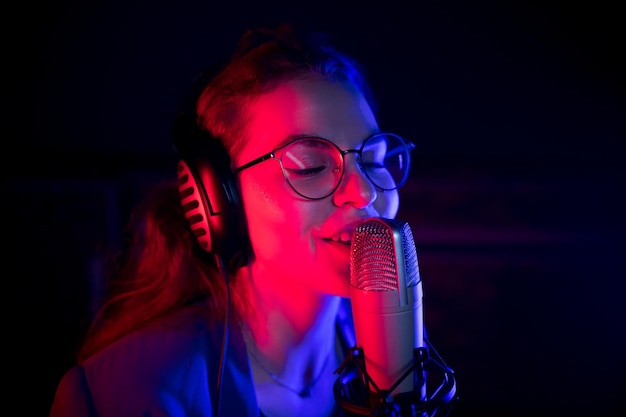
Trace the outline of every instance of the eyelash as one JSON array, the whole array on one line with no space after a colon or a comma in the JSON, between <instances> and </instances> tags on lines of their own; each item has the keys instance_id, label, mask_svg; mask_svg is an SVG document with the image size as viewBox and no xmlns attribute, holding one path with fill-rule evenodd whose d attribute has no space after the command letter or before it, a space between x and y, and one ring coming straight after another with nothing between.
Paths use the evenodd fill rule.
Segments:
<instances>
[{"instance_id":1,"label":"eyelash","mask_svg":"<svg viewBox=\"0 0 626 417\"><path fill-rule=\"evenodd\" d=\"M320 167L315 167L304 169L286 169L290 176L306 177L310 177L318 175L327 169L323 166L318 166Z\"/></svg>"}]
</instances>

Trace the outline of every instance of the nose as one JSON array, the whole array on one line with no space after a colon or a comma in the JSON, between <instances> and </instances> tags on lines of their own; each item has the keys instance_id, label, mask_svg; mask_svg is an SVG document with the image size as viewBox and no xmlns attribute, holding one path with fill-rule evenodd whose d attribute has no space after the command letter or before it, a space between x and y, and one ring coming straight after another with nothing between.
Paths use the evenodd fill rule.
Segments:
<instances>
[{"instance_id":1,"label":"nose","mask_svg":"<svg viewBox=\"0 0 626 417\"><path fill-rule=\"evenodd\" d=\"M344 172L341 182L333 195L333 201L335 205L339 207L346 204L350 204L360 209L367 207L375 201L377 197L377 191L373 183L367 177L357 162L358 155L355 152L353 156L345 155L344 162Z\"/></svg>"}]
</instances>

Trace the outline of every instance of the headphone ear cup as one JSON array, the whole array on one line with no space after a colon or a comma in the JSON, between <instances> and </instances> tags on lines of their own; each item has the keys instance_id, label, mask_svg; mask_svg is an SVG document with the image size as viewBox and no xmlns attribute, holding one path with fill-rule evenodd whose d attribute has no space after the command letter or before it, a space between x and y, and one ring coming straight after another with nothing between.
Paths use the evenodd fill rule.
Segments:
<instances>
[{"instance_id":1,"label":"headphone ear cup","mask_svg":"<svg viewBox=\"0 0 626 417\"><path fill-rule=\"evenodd\" d=\"M230 265L235 260L245 259L245 234L241 206L234 177L230 169L230 158L219 141L208 137L204 149L196 149L193 156L181 158L178 163L178 188L182 207L190 227L200 246L204 251L219 255Z\"/></svg>"},{"instance_id":2,"label":"headphone ear cup","mask_svg":"<svg viewBox=\"0 0 626 417\"><path fill-rule=\"evenodd\" d=\"M237 183L231 169L231 161L222 141L214 137L199 126L196 105L198 98L206 86L221 69L222 65L215 65L202 72L192 85L183 100L172 125L172 143L179 155L177 176L180 199L187 221L201 249L211 254L220 256L227 266L232 269L245 265L248 259L249 242L245 220L237 188Z\"/></svg>"}]
</instances>

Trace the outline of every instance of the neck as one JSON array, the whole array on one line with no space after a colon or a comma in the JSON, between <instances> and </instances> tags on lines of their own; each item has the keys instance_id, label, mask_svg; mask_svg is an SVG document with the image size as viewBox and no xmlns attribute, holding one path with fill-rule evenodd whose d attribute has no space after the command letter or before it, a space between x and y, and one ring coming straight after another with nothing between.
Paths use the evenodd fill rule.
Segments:
<instances>
[{"instance_id":1,"label":"neck","mask_svg":"<svg viewBox=\"0 0 626 417\"><path fill-rule=\"evenodd\" d=\"M335 341L335 322L340 302L339 297L321 293L301 286L289 286L289 279L268 283L267 281L261 282L248 270L248 276L240 280L245 288L245 308L242 313L242 320L248 348L264 367L288 383L292 380L296 386L308 375L317 375L334 351ZM262 276L265 281L268 276Z\"/></svg>"}]
</instances>

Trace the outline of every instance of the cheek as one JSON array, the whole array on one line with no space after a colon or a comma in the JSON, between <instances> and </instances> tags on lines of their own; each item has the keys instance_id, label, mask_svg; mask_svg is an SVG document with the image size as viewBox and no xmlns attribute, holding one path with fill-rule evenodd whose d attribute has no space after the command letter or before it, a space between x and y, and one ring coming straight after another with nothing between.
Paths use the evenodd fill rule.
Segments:
<instances>
[{"instance_id":1,"label":"cheek","mask_svg":"<svg viewBox=\"0 0 626 417\"><path fill-rule=\"evenodd\" d=\"M290 191L280 187L281 183L269 181L252 181L242 186L241 195L246 215L248 231L253 250L257 258L274 259L284 254L286 245L292 246L294 241L301 242L300 231L303 226L302 221L307 215L303 207L297 204L297 200L291 195ZM277 184L273 189L272 184Z\"/></svg>"},{"instance_id":2,"label":"cheek","mask_svg":"<svg viewBox=\"0 0 626 417\"><path fill-rule=\"evenodd\" d=\"M248 232L250 239L253 248L262 247L269 249L276 245L275 236L281 233L277 231L271 234L267 232L276 226L278 220L282 217L282 213L278 210L278 206L273 200L271 193L267 190L257 188L253 190L245 189L241 192Z\"/></svg>"},{"instance_id":3,"label":"cheek","mask_svg":"<svg viewBox=\"0 0 626 417\"><path fill-rule=\"evenodd\" d=\"M383 192L379 192L379 195L374 204L377 211L381 217L390 218L395 218L398 212L399 208L399 195L396 189L391 191Z\"/></svg>"}]
</instances>

